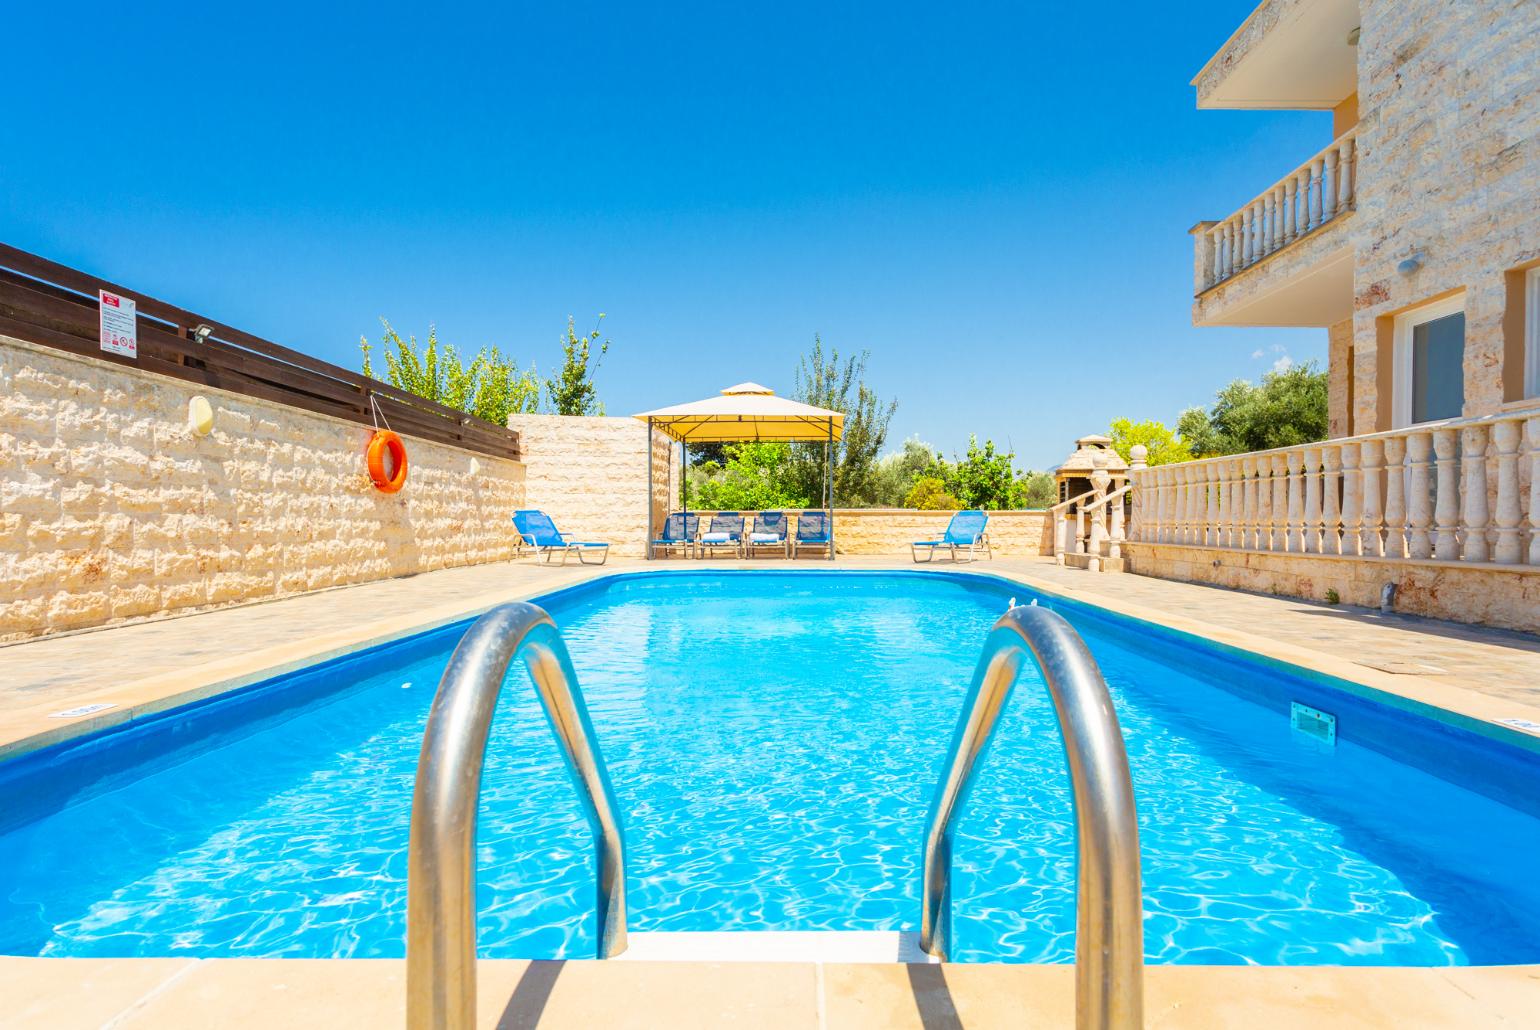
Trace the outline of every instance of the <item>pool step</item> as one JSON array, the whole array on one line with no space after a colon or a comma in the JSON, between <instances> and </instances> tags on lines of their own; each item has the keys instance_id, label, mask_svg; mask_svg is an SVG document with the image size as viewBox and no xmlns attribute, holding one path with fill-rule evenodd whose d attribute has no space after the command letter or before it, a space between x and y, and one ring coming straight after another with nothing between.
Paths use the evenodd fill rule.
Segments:
<instances>
[{"instance_id":1,"label":"pool step","mask_svg":"<svg viewBox=\"0 0 1540 1030\"><path fill-rule=\"evenodd\" d=\"M937 960L920 950L918 933L906 931L809 931L681 932L630 932L628 949L614 960L623 961L766 962L906 963L933 963Z\"/></svg>"}]
</instances>

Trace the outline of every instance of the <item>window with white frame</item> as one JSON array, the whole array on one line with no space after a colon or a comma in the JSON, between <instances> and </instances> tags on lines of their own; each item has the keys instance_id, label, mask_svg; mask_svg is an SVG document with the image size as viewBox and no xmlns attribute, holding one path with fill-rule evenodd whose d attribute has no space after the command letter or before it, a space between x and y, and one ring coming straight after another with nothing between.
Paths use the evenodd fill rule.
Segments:
<instances>
[{"instance_id":1,"label":"window with white frame","mask_svg":"<svg viewBox=\"0 0 1540 1030\"><path fill-rule=\"evenodd\" d=\"M1524 398L1540 397L1540 265L1527 270L1525 280L1525 335Z\"/></svg>"},{"instance_id":2,"label":"window with white frame","mask_svg":"<svg viewBox=\"0 0 1540 1030\"><path fill-rule=\"evenodd\" d=\"M1458 417L1462 414L1464 395L1463 369L1465 324L1462 294L1399 314L1394 321L1394 368L1393 425L1398 428L1420 423Z\"/></svg>"}]
</instances>

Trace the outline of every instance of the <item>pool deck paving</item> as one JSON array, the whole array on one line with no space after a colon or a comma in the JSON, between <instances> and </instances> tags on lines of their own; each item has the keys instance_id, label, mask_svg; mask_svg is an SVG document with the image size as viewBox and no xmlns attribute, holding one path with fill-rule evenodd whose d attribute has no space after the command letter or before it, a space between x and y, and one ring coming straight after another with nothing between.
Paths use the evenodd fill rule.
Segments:
<instances>
[{"instance_id":1,"label":"pool deck paving","mask_svg":"<svg viewBox=\"0 0 1540 1030\"><path fill-rule=\"evenodd\" d=\"M612 561L605 567L542 567L528 560L439 571L248 605L0 646L0 759L266 679L276 674L602 575L662 568L785 569L786 561ZM531 962L482 960L479 1025L489 1027L1064 1027L1073 1023L1072 966L649 962ZM1044 558L1004 558L956 567L1134 616L1348 680L1367 693L1540 750L1540 738L1504 720L1540 721L1540 637L1115 573L1098 574L1058 567ZM393 960L0 958L0 1027L395 1026L403 1023L404 964ZM1540 966L1454 968L1230 967L1162 966L1146 970L1147 1027L1540 1027ZM791 568L914 569L906 558L850 557L834 562L798 561ZM113 706L78 718L55 718L60 711L96 703Z\"/></svg>"}]
</instances>

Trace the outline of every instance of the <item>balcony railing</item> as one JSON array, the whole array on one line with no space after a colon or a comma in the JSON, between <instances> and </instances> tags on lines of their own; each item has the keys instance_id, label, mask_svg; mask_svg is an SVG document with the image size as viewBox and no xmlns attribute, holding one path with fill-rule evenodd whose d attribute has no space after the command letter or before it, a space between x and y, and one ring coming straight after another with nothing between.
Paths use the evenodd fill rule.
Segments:
<instances>
[{"instance_id":1,"label":"balcony railing","mask_svg":"<svg viewBox=\"0 0 1540 1030\"><path fill-rule=\"evenodd\" d=\"M1428 423L1402 430L1246 454L1129 470L1136 491L1130 541L1304 554L1540 566L1540 408L1475 418Z\"/></svg>"},{"instance_id":2,"label":"balcony railing","mask_svg":"<svg viewBox=\"0 0 1540 1030\"><path fill-rule=\"evenodd\" d=\"M1231 216L1196 233L1197 261L1197 286L1200 293L1228 279L1355 208L1355 152L1356 128L1347 132Z\"/></svg>"}]
</instances>

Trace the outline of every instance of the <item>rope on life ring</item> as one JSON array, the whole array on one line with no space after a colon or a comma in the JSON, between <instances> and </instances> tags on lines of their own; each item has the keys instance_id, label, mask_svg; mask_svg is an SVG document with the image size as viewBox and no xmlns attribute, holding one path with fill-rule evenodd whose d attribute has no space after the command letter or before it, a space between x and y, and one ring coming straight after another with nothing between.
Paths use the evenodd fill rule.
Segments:
<instances>
[{"instance_id":1,"label":"rope on life ring","mask_svg":"<svg viewBox=\"0 0 1540 1030\"><path fill-rule=\"evenodd\" d=\"M407 480L408 462L405 446L399 435L388 430L377 430L369 442L367 454L368 471L374 486L384 493L395 493L401 490ZM387 474L385 458L388 452L394 467L393 474Z\"/></svg>"}]
</instances>

